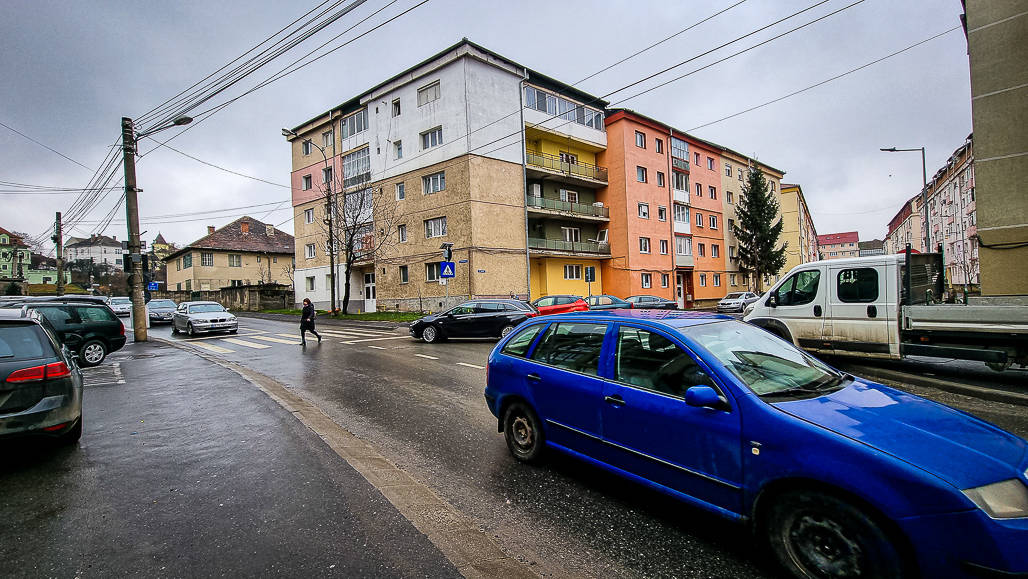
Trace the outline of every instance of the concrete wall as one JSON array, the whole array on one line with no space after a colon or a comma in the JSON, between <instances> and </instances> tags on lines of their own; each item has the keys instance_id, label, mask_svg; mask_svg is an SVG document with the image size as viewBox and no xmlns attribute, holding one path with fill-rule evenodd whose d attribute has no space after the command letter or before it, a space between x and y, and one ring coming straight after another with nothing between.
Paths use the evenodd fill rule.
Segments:
<instances>
[{"instance_id":1,"label":"concrete wall","mask_svg":"<svg viewBox=\"0 0 1028 579\"><path fill-rule=\"evenodd\" d=\"M293 292L288 287L274 286L243 286L211 291L167 291L163 290L151 292L152 299L171 299L179 303L186 301L215 301L232 311L260 311L270 309L288 309L294 307Z\"/></svg>"}]
</instances>

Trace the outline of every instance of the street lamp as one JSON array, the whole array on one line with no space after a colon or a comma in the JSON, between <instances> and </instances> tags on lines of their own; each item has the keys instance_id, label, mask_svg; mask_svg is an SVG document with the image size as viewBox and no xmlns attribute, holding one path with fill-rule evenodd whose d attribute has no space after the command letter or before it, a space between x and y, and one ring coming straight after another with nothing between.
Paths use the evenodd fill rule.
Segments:
<instances>
[{"instance_id":1,"label":"street lamp","mask_svg":"<svg viewBox=\"0 0 1028 579\"><path fill-rule=\"evenodd\" d=\"M184 114L172 120L169 124L152 129L139 134L135 133L132 118L122 117L123 159L125 178L125 198L129 240L128 239L129 258L131 262L130 275L130 293L132 305L132 318L134 342L144 342L148 340L146 324L147 320L143 292L142 257L139 228L138 204L135 168L135 160L136 146L139 139L169 128L189 124L193 119Z\"/></svg>"},{"instance_id":2,"label":"street lamp","mask_svg":"<svg viewBox=\"0 0 1028 579\"><path fill-rule=\"evenodd\" d=\"M913 152L920 151L922 158L923 187L921 191L921 198L923 210L923 223L925 250L927 252L931 252L930 234L929 227L929 217L927 201L927 185L926 172L925 147L917 148L901 148L891 147L879 149L884 152Z\"/></svg>"},{"instance_id":3,"label":"street lamp","mask_svg":"<svg viewBox=\"0 0 1028 579\"><path fill-rule=\"evenodd\" d=\"M327 154L324 148L316 144L310 138L305 141L315 147L322 153L325 165L325 169L323 173L325 177L326 189L326 208L328 231L328 252L330 260L330 267L332 283L330 289L330 293L331 305L330 309L333 314L337 311L337 274L335 260L334 225L333 226L334 210L334 206L332 200L332 180L327 178L328 174L328 163ZM284 128L281 130L282 136L289 137L299 138L299 136L295 131Z\"/></svg>"}]
</instances>

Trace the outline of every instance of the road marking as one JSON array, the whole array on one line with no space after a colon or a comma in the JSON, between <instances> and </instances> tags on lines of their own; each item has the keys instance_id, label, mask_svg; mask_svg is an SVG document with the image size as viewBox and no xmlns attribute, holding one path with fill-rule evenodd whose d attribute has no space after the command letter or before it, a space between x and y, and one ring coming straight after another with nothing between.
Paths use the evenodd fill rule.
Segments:
<instances>
[{"instance_id":1,"label":"road marking","mask_svg":"<svg viewBox=\"0 0 1028 579\"><path fill-rule=\"evenodd\" d=\"M190 342L202 340L211 340L224 339L228 334L218 333L220 334L199 337L187 338L181 338L185 341ZM237 334L242 337L254 336L254 335L266 333L265 331L253 331L252 333L246 334Z\"/></svg>"},{"instance_id":2,"label":"road marking","mask_svg":"<svg viewBox=\"0 0 1028 579\"><path fill-rule=\"evenodd\" d=\"M298 340L289 340L267 336L251 336L255 339L270 342L283 344L298 345L302 343Z\"/></svg>"},{"instance_id":3,"label":"road marking","mask_svg":"<svg viewBox=\"0 0 1028 579\"><path fill-rule=\"evenodd\" d=\"M332 334L343 334L361 336L372 337L392 334L393 332L360 330L342 328L344 329L322 329L321 332Z\"/></svg>"},{"instance_id":4,"label":"road marking","mask_svg":"<svg viewBox=\"0 0 1028 579\"><path fill-rule=\"evenodd\" d=\"M432 356L421 354L415 354L415 356L428 359L434 360L438 360L440 358Z\"/></svg>"},{"instance_id":5,"label":"road marking","mask_svg":"<svg viewBox=\"0 0 1028 579\"><path fill-rule=\"evenodd\" d=\"M370 348L382 350L386 350L387 348L379 346L371 345L367 346Z\"/></svg>"},{"instance_id":6,"label":"road marking","mask_svg":"<svg viewBox=\"0 0 1028 579\"><path fill-rule=\"evenodd\" d=\"M293 339L297 339L297 334L295 333L279 333L274 335L276 335L276 336L289 338Z\"/></svg>"},{"instance_id":7,"label":"road marking","mask_svg":"<svg viewBox=\"0 0 1028 579\"><path fill-rule=\"evenodd\" d=\"M235 351L233 350L214 345L202 342L194 342L190 345L197 347L216 353L231 353Z\"/></svg>"},{"instance_id":8,"label":"road marking","mask_svg":"<svg viewBox=\"0 0 1028 579\"><path fill-rule=\"evenodd\" d=\"M227 338L223 341L255 349L262 349L269 348L272 346L257 343L235 338Z\"/></svg>"},{"instance_id":9,"label":"road marking","mask_svg":"<svg viewBox=\"0 0 1028 579\"><path fill-rule=\"evenodd\" d=\"M486 369L482 366L468 363L461 362L457 362L457 365L478 369Z\"/></svg>"},{"instance_id":10,"label":"road marking","mask_svg":"<svg viewBox=\"0 0 1028 579\"><path fill-rule=\"evenodd\" d=\"M372 338L346 341L339 342L345 344L352 344L364 342L375 341L389 340L402 339L410 339L410 336L396 336L392 337Z\"/></svg>"}]
</instances>

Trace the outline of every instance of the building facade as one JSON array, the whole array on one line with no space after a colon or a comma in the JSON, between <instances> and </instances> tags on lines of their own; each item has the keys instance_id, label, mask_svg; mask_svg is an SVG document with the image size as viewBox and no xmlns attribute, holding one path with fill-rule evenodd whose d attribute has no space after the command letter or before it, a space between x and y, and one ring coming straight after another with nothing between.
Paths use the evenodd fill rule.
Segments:
<instances>
[{"instance_id":1,"label":"building facade","mask_svg":"<svg viewBox=\"0 0 1028 579\"><path fill-rule=\"evenodd\" d=\"M167 255L167 289L171 291L208 291L233 286L272 284L292 285L294 242L293 236L275 229L272 225L245 216L219 229L209 226L207 235L176 251Z\"/></svg>"},{"instance_id":2,"label":"building facade","mask_svg":"<svg viewBox=\"0 0 1028 579\"><path fill-rule=\"evenodd\" d=\"M975 289L979 283L979 249L977 235L977 215L975 193L975 167L973 149L973 136L969 135L964 144L949 157L946 164L938 170L928 183L927 199L932 250L936 252L941 245L944 262L946 284L951 288Z\"/></svg>"},{"instance_id":3,"label":"building facade","mask_svg":"<svg viewBox=\"0 0 1028 579\"><path fill-rule=\"evenodd\" d=\"M822 260L818 235L815 226L800 185L782 183L780 187L779 203L783 224L782 235L781 239L786 243L786 263L782 271L783 274L799 264Z\"/></svg>"},{"instance_id":4,"label":"building facade","mask_svg":"<svg viewBox=\"0 0 1028 579\"><path fill-rule=\"evenodd\" d=\"M847 232L824 234L818 236L818 243L824 260L830 260L855 257L859 257L859 233L855 231Z\"/></svg>"},{"instance_id":5,"label":"building facade","mask_svg":"<svg viewBox=\"0 0 1028 579\"><path fill-rule=\"evenodd\" d=\"M94 234L87 238L76 238L66 243L64 250L64 258L66 263L84 260L99 265L121 268L123 264L123 253L122 244L113 236L98 235Z\"/></svg>"}]
</instances>

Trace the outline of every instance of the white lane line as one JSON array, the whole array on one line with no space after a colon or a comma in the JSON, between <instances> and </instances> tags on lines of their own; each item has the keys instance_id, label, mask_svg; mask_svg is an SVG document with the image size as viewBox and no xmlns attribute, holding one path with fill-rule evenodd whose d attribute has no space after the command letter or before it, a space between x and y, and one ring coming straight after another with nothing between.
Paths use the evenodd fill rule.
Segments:
<instances>
[{"instance_id":1,"label":"white lane line","mask_svg":"<svg viewBox=\"0 0 1028 579\"><path fill-rule=\"evenodd\" d=\"M363 338L367 336L353 334L347 334L336 332L327 332L323 330L319 330L319 334L323 335L330 338L357 339ZM295 334L275 334L281 336L295 337Z\"/></svg>"},{"instance_id":2,"label":"white lane line","mask_svg":"<svg viewBox=\"0 0 1028 579\"><path fill-rule=\"evenodd\" d=\"M223 341L246 347L256 349L262 349L269 348L272 346L248 341L235 338L227 338Z\"/></svg>"},{"instance_id":3,"label":"white lane line","mask_svg":"<svg viewBox=\"0 0 1028 579\"><path fill-rule=\"evenodd\" d=\"M461 362L457 362L457 365L478 369L486 369L482 366L468 363Z\"/></svg>"},{"instance_id":4,"label":"white lane line","mask_svg":"<svg viewBox=\"0 0 1028 579\"><path fill-rule=\"evenodd\" d=\"M415 356L428 359L434 360L438 360L440 358L432 356L421 354L415 354Z\"/></svg>"},{"instance_id":5,"label":"white lane line","mask_svg":"<svg viewBox=\"0 0 1028 579\"><path fill-rule=\"evenodd\" d=\"M200 340L214 340L221 339L233 334L222 333L218 333L218 334L199 337L187 338L183 338L183 341L192 342ZM253 335L267 333L263 331L256 331L249 334L237 334L242 337L253 336Z\"/></svg>"},{"instance_id":6,"label":"white lane line","mask_svg":"<svg viewBox=\"0 0 1028 579\"><path fill-rule=\"evenodd\" d=\"M299 340L289 340L267 336L252 336L252 338L264 341L283 344L298 345L301 343Z\"/></svg>"},{"instance_id":7,"label":"white lane line","mask_svg":"<svg viewBox=\"0 0 1028 579\"><path fill-rule=\"evenodd\" d=\"M331 334L344 334L369 337L373 337L393 334L393 332L372 331L351 329L334 329L330 330L326 329L320 331Z\"/></svg>"},{"instance_id":8,"label":"white lane line","mask_svg":"<svg viewBox=\"0 0 1028 579\"><path fill-rule=\"evenodd\" d=\"M379 346L371 345L368 346L368 347L373 349L386 350L387 348Z\"/></svg>"},{"instance_id":9,"label":"white lane line","mask_svg":"<svg viewBox=\"0 0 1028 579\"><path fill-rule=\"evenodd\" d=\"M392 337L372 338L346 341L340 343L347 344L353 344L362 342L377 341L387 340L404 339L410 339L410 336L396 336Z\"/></svg>"},{"instance_id":10,"label":"white lane line","mask_svg":"<svg viewBox=\"0 0 1028 579\"><path fill-rule=\"evenodd\" d=\"M215 353L231 353L235 351L230 349L217 346L212 344L201 342L193 342L192 345Z\"/></svg>"}]
</instances>

